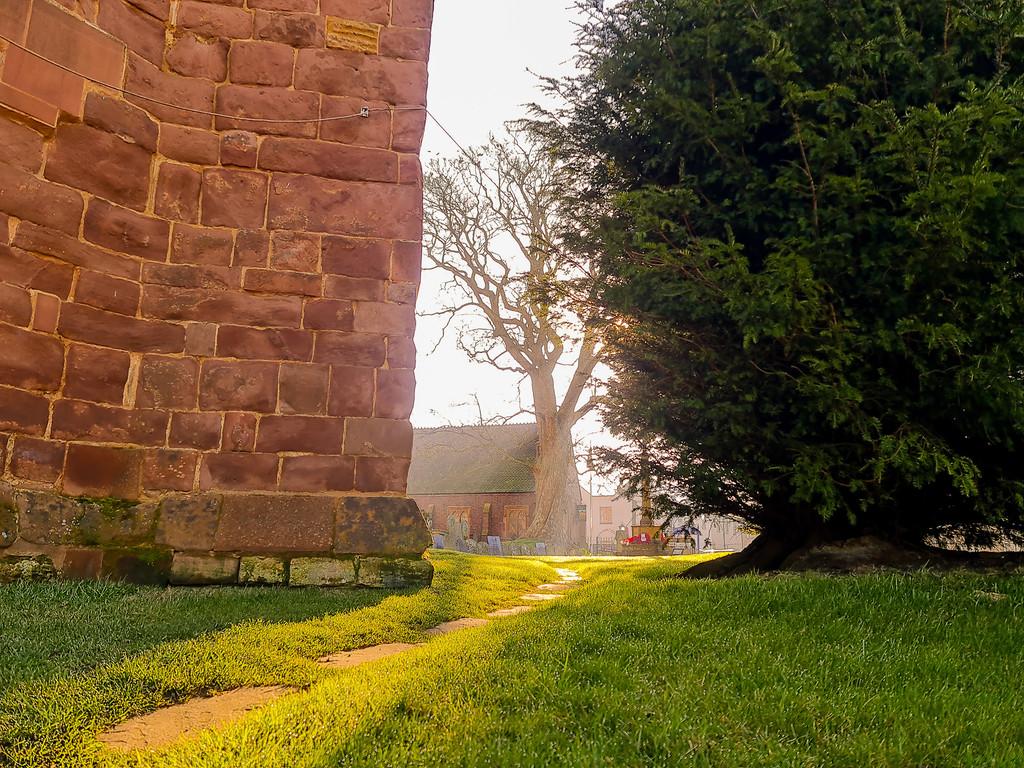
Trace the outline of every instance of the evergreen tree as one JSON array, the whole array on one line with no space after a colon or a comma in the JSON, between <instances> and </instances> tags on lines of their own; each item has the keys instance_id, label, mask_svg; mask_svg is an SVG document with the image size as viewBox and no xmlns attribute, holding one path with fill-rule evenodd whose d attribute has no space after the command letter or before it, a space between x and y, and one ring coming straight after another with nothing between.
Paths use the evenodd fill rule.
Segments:
<instances>
[{"instance_id":1,"label":"evergreen tree","mask_svg":"<svg viewBox=\"0 0 1024 768\"><path fill-rule=\"evenodd\" d=\"M748 522L764 534L755 548L762 567L778 565L794 548L869 533L911 545L945 535L983 545L997 535L1024 535L1024 88L1024 4L1017 0L624 0L605 12L594 11L580 33L580 74L550 84L566 105L537 123L555 152L574 169L577 219L585 234L575 248L591 254L601 273L601 302L619 319L609 332L616 380L603 418L644 450L635 456L620 455L638 484L649 473L661 512L688 516L721 512Z\"/></svg>"}]
</instances>

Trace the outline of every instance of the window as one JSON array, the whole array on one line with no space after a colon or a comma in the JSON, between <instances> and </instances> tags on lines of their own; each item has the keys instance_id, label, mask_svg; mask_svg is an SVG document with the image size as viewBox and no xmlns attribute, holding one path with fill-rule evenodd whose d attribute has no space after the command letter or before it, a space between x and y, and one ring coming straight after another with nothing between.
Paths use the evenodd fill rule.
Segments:
<instances>
[{"instance_id":1,"label":"window","mask_svg":"<svg viewBox=\"0 0 1024 768\"><path fill-rule=\"evenodd\" d=\"M600 507L600 524L605 525L612 524L613 520L613 507Z\"/></svg>"}]
</instances>

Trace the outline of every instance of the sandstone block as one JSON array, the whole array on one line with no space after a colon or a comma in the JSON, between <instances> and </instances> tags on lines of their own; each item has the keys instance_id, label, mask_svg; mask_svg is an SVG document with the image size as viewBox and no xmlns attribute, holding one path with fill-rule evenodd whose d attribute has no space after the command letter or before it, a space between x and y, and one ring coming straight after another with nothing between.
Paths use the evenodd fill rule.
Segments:
<instances>
[{"instance_id":1,"label":"sandstone block","mask_svg":"<svg viewBox=\"0 0 1024 768\"><path fill-rule=\"evenodd\" d=\"M271 259L270 263L273 268L278 269L309 273L314 273L319 271L321 247L321 239L319 235L296 232L275 232L272 237Z\"/></svg>"},{"instance_id":2,"label":"sandstone block","mask_svg":"<svg viewBox=\"0 0 1024 768\"><path fill-rule=\"evenodd\" d=\"M9 165L0 164L0 212L44 226L77 235L84 207L83 197L80 193L40 179L24 171ZM39 200L46 200L48 205L39 205Z\"/></svg>"},{"instance_id":3,"label":"sandstone block","mask_svg":"<svg viewBox=\"0 0 1024 768\"><path fill-rule=\"evenodd\" d=\"M330 299L307 301L303 315L303 324L305 328L316 330L326 330L349 331L353 330L353 310L351 301Z\"/></svg>"},{"instance_id":4,"label":"sandstone block","mask_svg":"<svg viewBox=\"0 0 1024 768\"><path fill-rule=\"evenodd\" d=\"M388 57L406 59L425 62L429 59L431 36L430 30L425 28L421 29L400 27L393 26L382 29L380 41L380 55Z\"/></svg>"},{"instance_id":5,"label":"sandstone block","mask_svg":"<svg viewBox=\"0 0 1024 768\"><path fill-rule=\"evenodd\" d=\"M81 270L75 293L75 302L85 304L104 310L132 317L138 312L141 290L139 283L110 276L89 270Z\"/></svg>"},{"instance_id":6,"label":"sandstone block","mask_svg":"<svg viewBox=\"0 0 1024 768\"><path fill-rule=\"evenodd\" d=\"M123 45L118 41L51 4L42 4L40 8L34 7L27 37L27 45L31 50L72 69L82 72L85 76L106 82L118 82L123 72Z\"/></svg>"},{"instance_id":7,"label":"sandstone block","mask_svg":"<svg viewBox=\"0 0 1024 768\"><path fill-rule=\"evenodd\" d=\"M341 554L347 554L419 557L431 545L431 539L416 503L409 499L378 497L348 497L339 510L336 523L334 552Z\"/></svg>"},{"instance_id":8,"label":"sandstone block","mask_svg":"<svg viewBox=\"0 0 1024 768\"><path fill-rule=\"evenodd\" d=\"M342 180L387 182L394 183L398 181L398 157L395 153L379 149L345 146L332 142L272 137L264 141L260 148L259 166L267 170L306 174Z\"/></svg>"},{"instance_id":9,"label":"sandstone block","mask_svg":"<svg viewBox=\"0 0 1024 768\"><path fill-rule=\"evenodd\" d=\"M407 489L407 479L411 460L400 458L360 456L356 460L355 487L357 491L368 493L405 493Z\"/></svg>"},{"instance_id":10,"label":"sandstone block","mask_svg":"<svg viewBox=\"0 0 1024 768\"><path fill-rule=\"evenodd\" d=\"M322 279L320 275L269 269L252 268L245 271L244 287L247 291L267 293L280 293L295 296L308 296L317 297L322 294Z\"/></svg>"},{"instance_id":11,"label":"sandstone block","mask_svg":"<svg viewBox=\"0 0 1024 768\"><path fill-rule=\"evenodd\" d=\"M268 184L267 178L265 174L246 171L218 169L206 169L203 174L203 191L202 220L205 225L239 228L258 228L263 225L265 214Z\"/></svg>"},{"instance_id":12,"label":"sandstone block","mask_svg":"<svg viewBox=\"0 0 1024 768\"><path fill-rule=\"evenodd\" d=\"M221 450L227 452L254 452L257 428L257 419L255 414L233 412L224 414L224 425L221 446Z\"/></svg>"},{"instance_id":13,"label":"sandstone block","mask_svg":"<svg viewBox=\"0 0 1024 768\"><path fill-rule=\"evenodd\" d=\"M10 472L20 478L34 481L51 483L56 481L63 469L66 447L64 443L23 436L16 436L10 460Z\"/></svg>"},{"instance_id":14,"label":"sandstone block","mask_svg":"<svg viewBox=\"0 0 1024 768\"><path fill-rule=\"evenodd\" d=\"M0 283L0 322L8 323L28 329L31 324L33 312L31 294L26 290L12 285Z\"/></svg>"},{"instance_id":15,"label":"sandstone block","mask_svg":"<svg viewBox=\"0 0 1024 768\"><path fill-rule=\"evenodd\" d=\"M215 352L217 326L212 323L197 323L186 323L186 334L185 353L196 356L205 357L213 356Z\"/></svg>"},{"instance_id":16,"label":"sandstone block","mask_svg":"<svg viewBox=\"0 0 1024 768\"><path fill-rule=\"evenodd\" d=\"M68 348L64 397L117 405L122 404L130 367L130 355L126 352L71 343Z\"/></svg>"},{"instance_id":17,"label":"sandstone block","mask_svg":"<svg viewBox=\"0 0 1024 768\"><path fill-rule=\"evenodd\" d=\"M385 337L373 334L338 332L318 332L316 336L313 361L349 366L374 368L382 365L385 358Z\"/></svg>"},{"instance_id":18,"label":"sandstone block","mask_svg":"<svg viewBox=\"0 0 1024 768\"><path fill-rule=\"evenodd\" d=\"M230 131L221 135L220 161L222 165L230 165L247 168L255 168L257 163L258 149L258 135L248 131Z\"/></svg>"},{"instance_id":19,"label":"sandstone block","mask_svg":"<svg viewBox=\"0 0 1024 768\"><path fill-rule=\"evenodd\" d=\"M415 307L405 304L393 304L377 302L368 302L356 301L353 306L354 314L354 330L361 332L408 336L414 335L416 322Z\"/></svg>"},{"instance_id":20,"label":"sandstone block","mask_svg":"<svg viewBox=\"0 0 1024 768\"><path fill-rule=\"evenodd\" d=\"M392 25L399 26L430 28L432 20L434 0L394 0L392 12Z\"/></svg>"},{"instance_id":21,"label":"sandstone block","mask_svg":"<svg viewBox=\"0 0 1024 768\"><path fill-rule=\"evenodd\" d=\"M13 544L18 537L18 517L16 509L11 499L6 495L0 498L0 549L5 549Z\"/></svg>"},{"instance_id":22,"label":"sandstone block","mask_svg":"<svg viewBox=\"0 0 1024 768\"><path fill-rule=\"evenodd\" d=\"M126 89L157 100L197 110L212 111L214 102L214 84L209 80L192 77L186 77L162 71L134 53L129 53L125 85ZM204 128L212 127L212 118L207 115L165 106L129 95L128 99L163 121ZM168 129L162 126L161 133ZM163 145L163 136L159 144ZM182 160L186 158L175 157Z\"/></svg>"},{"instance_id":23,"label":"sandstone block","mask_svg":"<svg viewBox=\"0 0 1024 768\"><path fill-rule=\"evenodd\" d=\"M330 369L327 365L301 364L299 365L282 365L280 372L279 401L279 410L285 414L321 415L326 412L327 397Z\"/></svg>"},{"instance_id":24,"label":"sandstone block","mask_svg":"<svg viewBox=\"0 0 1024 768\"><path fill-rule=\"evenodd\" d=\"M363 106L368 106L372 109L369 118L337 120L322 123L320 127L320 138L326 140L354 146L382 148L387 150L391 145L391 112L386 102L347 97L323 96L322 101L322 116L327 117L358 115Z\"/></svg>"},{"instance_id":25,"label":"sandstone block","mask_svg":"<svg viewBox=\"0 0 1024 768\"><path fill-rule=\"evenodd\" d=\"M136 408L160 408L180 410L188 410L195 407L197 400L197 387L198 364L194 359L145 355L141 362L136 401Z\"/></svg>"},{"instance_id":26,"label":"sandstone block","mask_svg":"<svg viewBox=\"0 0 1024 768\"><path fill-rule=\"evenodd\" d=\"M339 237L323 237L323 271L348 277L385 279L389 277L391 266L392 244L383 240L370 240Z\"/></svg>"},{"instance_id":27,"label":"sandstone block","mask_svg":"<svg viewBox=\"0 0 1024 768\"><path fill-rule=\"evenodd\" d=\"M149 285L143 288L142 316L175 321L201 321L219 323L239 323L257 326L298 328L301 314L301 298L296 296L263 296L214 289L186 289Z\"/></svg>"},{"instance_id":28,"label":"sandstone block","mask_svg":"<svg viewBox=\"0 0 1024 768\"><path fill-rule=\"evenodd\" d=\"M13 243L19 248L53 257L68 264L117 277L138 281L140 273L140 265L137 259L118 253L114 253L78 240L77 231L73 237L54 230L38 226L24 220L19 226ZM48 291L66 297L67 294L56 291Z\"/></svg>"},{"instance_id":29,"label":"sandstone block","mask_svg":"<svg viewBox=\"0 0 1024 768\"><path fill-rule=\"evenodd\" d=\"M60 299L50 294L44 293L35 293L35 307L32 319L32 329L43 333L54 333L58 325L61 306Z\"/></svg>"},{"instance_id":30,"label":"sandstone block","mask_svg":"<svg viewBox=\"0 0 1024 768\"><path fill-rule=\"evenodd\" d=\"M144 210L150 184L150 162L153 154L141 146L87 125L66 122L57 128L52 147L46 162L46 179L89 191L103 198L139 211Z\"/></svg>"},{"instance_id":31,"label":"sandstone block","mask_svg":"<svg viewBox=\"0 0 1024 768\"><path fill-rule=\"evenodd\" d=\"M324 46L324 20L322 16L312 13L270 12L259 10L255 11L254 35L255 39L275 41L299 48L308 47L318 48Z\"/></svg>"},{"instance_id":32,"label":"sandstone block","mask_svg":"<svg viewBox=\"0 0 1024 768\"><path fill-rule=\"evenodd\" d=\"M194 451L169 449L159 449L145 452L142 469L142 483L145 491L190 491L194 488L196 469L200 455Z\"/></svg>"},{"instance_id":33,"label":"sandstone block","mask_svg":"<svg viewBox=\"0 0 1024 768\"><path fill-rule=\"evenodd\" d=\"M100 574L101 578L135 584L163 586L167 584L170 577L172 558L172 551L160 548L136 548L132 549L108 549L104 551Z\"/></svg>"},{"instance_id":34,"label":"sandstone block","mask_svg":"<svg viewBox=\"0 0 1024 768\"><path fill-rule=\"evenodd\" d=\"M0 349L5 350L0 358L0 383L26 389L42 391L55 391L59 388L63 367L64 350L59 341L51 336L26 330L5 324L0 324Z\"/></svg>"},{"instance_id":35,"label":"sandstone block","mask_svg":"<svg viewBox=\"0 0 1024 768\"><path fill-rule=\"evenodd\" d=\"M240 326L220 326L217 342L217 356L253 360L276 360L307 361L311 359L313 348L313 334L307 331L283 329L257 329Z\"/></svg>"},{"instance_id":36,"label":"sandstone block","mask_svg":"<svg viewBox=\"0 0 1024 768\"><path fill-rule=\"evenodd\" d=\"M18 494L21 538L34 544L47 545L73 544L102 545L135 545L151 541L155 514L155 505L147 503L140 504L115 498L77 499L50 492L30 492Z\"/></svg>"},{"instance_id":37,"label":"sandstone block","mask_svg":"<svg viewBox=\"0 0 1024 768\"><path fill-rule=\"evenodd\" d=\"M294 558L289 565L289 586L296 587L326 587L351 586L356 584L356 578L354 561L329 558Z\"/></svg>"},{"instance_id":38,"label":"sandstone block","mask_svg":"<svg viewBox=\"0 0 1024 768\"><path fill-rule=\"evenodd\" d=\"M159 508L155 539L157 544L181 551L212 551L221 507L221 497L205 495L187 495L164 498Z\"/></svg>"},{"instance_id":39,"label":"sandstone block","mask_svg":"<svg viewBox=\"0 0 1024 768\"><path fill-rule=\"evenodd\" d=\"M348 455L367 456L411 457L413 432L409 421L388 419L348 417L346 422L344 454Z\"/></svg>"},{"instance_id":40,"label":"sandstone block","mask_svg":"<svg viewBox=\"0 0 1024 768\"><path fill-rule=\"evenodd\" d=\"M242 557L238 580L240 584L253 585L283 585L286 580L286 566L283 559L270 557Z\"/></svg>"},{"instance_id":41,"label":"sandstone block","mask_svg":"<svg viewBox=\"0 0 1024 768\"><path fill-rule=\"evenodd\" d=\"M96 24L118 41L124 41L128 48L159 67L162 63L164 46L164 26L161 21L135 8L123 0L104 0L99 6Z\"/></svg>"},{"instance_id":42,"label":"sandstone block","mask_svg":"<svg viewBox=\"0 0 1024 768\"><path fill-rule=\"evenodd\" d=\"M416 386L416 380L414 371L401 369L397 370L384 369L377 371L376 392L374 411L374 416L379 418L404 420L410 418L414 405Z\"/></svg>"},{"instance_id":43,"label":"sandstone block","mask_svg":"<svg viewBox=\"0 0 1024 768\"><path fill-rule=\"evenodd\" d=\"M219 136L211 131L168 124L164 124L161 128L159 146L160 154L182 162L204 165L216 165L219 157Z\"/></svg>"},{"instance_id":44,"label":"sandstone block","mask_svg":"<svg viewBox=\"0 0 1024 768\"><path fill-rule=\"evenodd\" d=\"M418 240L422 235L422 201L420 191L414 187L390 184L347 182L304 175L274 174L270 189L268 223L271 229L301 230L372 238Z\"/></svg>"},{"instance_id":45,"label":"sandstone block","mask_svg":"<svg viewBox=\"0 0 1024 768\"><path fill-rule=\"evenodd\" d=\"M418 284L414 283L390 283L387 288L387 298L388 302L407 305L414 308L416 303L418 292Z\"/></svg>"},{"instance_id":46,"label":"sandstone block","mask_svg":"<svg viewBox=\"0 0 1024 768\"><path fill-rule=\"evenodd\" d=\"M170 575L170 583L174 585L192 586L233 584L238 582L239 575L239 558L233 557L202 555L191 555L180 553L175 553L172 561Z\"/></svg>"},{"instance_id":47,"label":"sandstone block","mask_svg":"<svg viewBox=\"0 0 1024 768\"><path fill-rule=\"evenodd\" d=\"M120 252L158 261L164 261L167 255L170 228L167 222L161 219L146 216L112 204L98 198L92 198L86 212L83 233L87 240L98 245Z\"/></svg>"},{"instance_id":48,"label":"sandstone block","mask_svg":"<svg viewBox=\"0 0 1024 768\"><path fill-rule=\"evenodd\" d=\"M386 281L378 278L367 278L349 277L338 275L326 275L324 295L330 298L343 299L349 301L360 301L383 302L386 297Z\"/></svg>"},{"instance_id":49,"label":"sandstone block","mask_svg":"<svg viewBox=\"0 0 1024 768\"><path fill-rule=\"evenodd\" d=\"M67 580L94 580L100 577L103 555L103 550L96 548L69 548L66 552L60 570L60 578Z\"/></svg>"},{"instance_id":50,"label":"sandstone block","mask_svg":"<svg viewBox=\"0 0 1024 768\"><path fill-rule=\"evenodd\" d=\"M142 110L120 99L108 97L98 92L89 92L86 97L83 121L89 125L115 135L128 142L135 144L151 153L156 151L158 132L157 124Z\"/></svg>"},{"instance_id":51,"label":"sandstone block","mask_svg":"<svg viewBox=\"0 0 1024 768\"><path fill-rule=\"evenodd\" d=\"M66 299L70 293L74 272L72 266L42 259L16 248L0 246L0 278L9 284L53 294ZM21 227L27 226L29 222L22 222Z\"/></svg>"},{"instance_id":52,"label":"sandstone block","mask_svg":"<svg viewBox=\"0 0 1024 768\"><path fill-rule=\"evenodd\" d=\"M40 435L45 431L49 414L49 402L43 397L9 387L0 386L0 429L17 431L25 434Z\"/></svg>"},{"instance_id":53,"label":"sandstone block","mask_svg":"<svg viewBox=\"0 0 1024 768\"><path fill-rule=\"evenodd\" d=\"M339 492L352 491L354 484L354 460L349 457L331 456L287 456L282 459L282 466L280 486L281 491L298 492Z\"/></svg>"},{"instance_id":54,"label":"sandstone block","mask_svg":"<svg viewBox=\"0 0 1024 768\"><path fill-rule=\"evenodd\" d=\"M275 410L277 397L278 365L272 363L207 360L203 363L200 384L200 407L205 410L239 410L269 413Z\"/></svg>"},{"instance_id":55,"label":"sandstone block","mask_svg":"<svg viewBox=\"0 0 1024 768\"><path fill-rule=\"evenodd\" d=\"M143 282L155 285L172 286L180 288L210 288L223 290L241 287L241 270L232 267L180 264L145 264L143 271ZM188 328L185 335L188 339Z\"/></svg>"},{"instance_id":56,"label":"sandstone block","mask_svg":"<svg viewBox=\"0 0 1024 768\"><path fill-rule=\"evenodd\" d=\"M392 589L399 589L417 586L429 586L433 577L433 566L429 561L421 559L365 557L359 557L358 562L358 583L363 586Z\"/></svg>"},{"instance_id":57,"label":"sandstone block","mask_svg":"<svg viewBox=\"0 0 1024 768\"><path fill-rule=\"evenodd\" d=\"M397 282L409 282L418 283L422 273L422 244L418 242L395 242L391 263L390 280Z\"/></svg>"},{"instance_id":58,"label":"sandstone block","mask_svg":"<svg viewBox=\"0 0 1024 768\"><path fill-rule=\"evenodd\" d=\"M172 220L193 223L198 222L199 202L201 183L201 175L196 171L186 166L175 163L165 162L160 165L154 204L156 213L160 216Z\"/></svg>"},{"instance_id":59,"label":"sandstone block","mask_svg":"<svg viewBox=\"0 0 1024 768\"><path fill-rule=\"evenodd\" d=\"M380 53L381 24L362 22L332 16L328 16L326 20L326 44L328 48L338 49L363 53L376 56Z\"/></svg>"},{"instance_id":60,"label":"sandstone block","mask_svg":"<svg viewBox=\"0 0 1024 768\"><path fill-rule=\"evenodd\" d=\"M316 122L259 122L247 121L240 118L251 117L290 120L311 120L319 116L320 95L316 92L269 86L223 85L217 88L217 112L233 117L217 117L216 122L218 130L244 130L257 131L262 134L307 137L316 136Z\"/></svg>"},{"instance_id":61,"label":"sandstone block","mask_svg":"<svg viewBox=\"0 0 1024 768\"><path fill-rule=\"evenodd\" d=\"M171 241L170 259L173 263L228 267L232 262L233 240L232 231L225 229L213 229L209 227L200 227L183 224L175 224Z\"/></svg>"},{"instance_id":62,"label":"sandstone block","mask_svg":"<svg viewBox=\"0 0 1024 768\"><path fill-rule=\"evenodd\" d=\"M253 26L252 13L243 9L189 0L182 0L177 19L179 27L191 30L205 37L242 39L251 38Z\"/></svg>"},{"instance_id":63,"label":"sandstone block","mask_svg":"<svg viewBox=\"0 0 1024 768\"><path fill-rule=\"evenodd\" d=\"M372 57L356 52L327 49L299 49L297 56L295 74L295 87L332 95L381 100L392 104L419 105L424 103L427 83L427 71L425 62Z\"/></svg>"},{"instance_id":64,"label":"sandstone block","mask_svg":"<svg viewBox=\"0 0 1024 768\"><path fill-rule=\"evenodd\" d=\"M19 48L11 47L6 53L3 77L5 84L33 97L55 106L76 117L80 117L84 79Z\"/></svg>"},{"instance_id":65,"label":"sandstone block","mask_svg":"<svg viewBox=\"0 0 1024 768\"><path fill-rule=\"evenodd\" d=\"M218 38L204 38L190 32L186 32L178 37L169 47L166 54L166 61L171 70L186 77L203 78L217 82L223 81L227 75L228 41Z\"/></svg>"},{"instance_id":66,"label":"sandstone block","mask_svg":"<svg viewBox=\"0 0 1024 768\"><path fill-rule=\"evenodd\" d=\"M259 41L239 41L232 44L229 62L229 76L233 83L275 86L287 86L291 84L294 60L294 49L290 46L275 42Z\"/></svg>"},{"instance_id":67,"label":"sandstone block","mask_svg":"<svg viewBox=\"0 0 1024 768\"><path fill-rule=\"evenodd\" d=\"M83 305L67 304L62 307L59 324L60 333L67 338L88 343L107 345L134 352L151 352L170 353L181 352L184 347L184 330L182 326L158 321L137 319L98 310Z\"/></svg>"},{"instance_id":68,"label":"sandstone block","mask_svg":"<svg viewBox=\"0 0 1024 768\"><path fill-rule=\"evenodd\" d=\"M334 499L318 496L229 494L225 496L223 508L215 542L215 550L222 552L236 551L251 554L292 552L309 554L331 551L334 530Z\"/></svg>"},{"instance_id":69,"label":"sandstone block","mask_svg":"<svg viewBox=\"0 0 1024 768\"><path fill-rule=\"evenodd\" d=\"M390 0L322 0L322 13L367 22L371 22L385 25L389 23L390 17Z\"/></svg>"},{"instance_id":70,"label":"sandstone block","mask_svg":"<svg viewBox=\"0 0 1024 768\"><path fill-rule=\"evenodd\" d=\"M70 495L84 495L107 496L128 499L138 499L141 483L141 455L138 450L113 447L69 444L63 480L63 491Z\"/></svg>"},{"instance_id":71,"label":"sandstone block","mask_svg":"<svg viewBox=\"0 0 1024 768\"><path fill-rule=\"evenodd\" d=\"M5 120L0 123L0 162L6 163L33 174L41 168L43 155L43 138L38 132L27 126Z\"/></svg>"},{"instance_id":72,"label":"sandstone block","mask_svg":"<svg viewBox=\"0 0 1024 768\"><path fill-rule=\"evenodd\" d=\"M211 450L217 448L220 444L223 416L218 413L173 413L171 417L171 424L168 444L173 447L184 448L192 448L200 450Z\"/></svg>"},{"instance_id":73,"label":"sandstone block","mask_svg":"<svg viewBox=\"0 0 1024 768\"><path fill-rule=\"evenodd\" d=\"M392 144L391 148L396 152L419 153L422 143L426 122L426 111L419 109L414 110L396 110L394 116Z\"/></svg>"},{"instance_id":74,"label":"sandstone block","mask_svg":"<svg viewBox=\"0 0 1024 768\"><path fill-rule=\"evenodd\" d=\"M259 452L289 452L336 455L341 453L342 437L345 426L344 419L325 417L287 415L283 416L269 415L261 417L255 449Z\"/></svg>"},{"instance_id":75,"label":"sandstone block","mask_svg":"<svg viewBox=\"0 0 1024 768\"><path fill-rule=\"evenodd\" d=\"M166 412L151 410L137 410L115 407L77 400L58 400L54 406L52 420L52 435L59 439L125 444L155 446L163 444L169 417Z\"/></svg>"},{"instance_id":76,"label":"sandstone block","mask_svg":"<svg viewBox=\"0 0 1024 768\"><path fill-rule=\"evenodd\" d=\"M373 400L375 385L375 374L371 368L340 366L333 366L328 407L328 412L333 416L358 416L367 417L372 414Z\"/></svg>"},{"instance_id":77,"label":"sandstone block","mask_svg":"<svg viewBox=\"0 0 1024 768\"><path fill-rule=\"evenodd\" d=\"M259 267L266 266L268 262L270 240L269 233L262 231L242 231L237 233L233 263L236 266L255 266Z\"/></svg>"},{"instance_id":78,"label":"sandstone block","mask_svg":"<svg viewBox=\"0 0 1024 768\"><path fill-rule=\"evenodd\" d=\"M271 454L236 453L238 454L204 454L200 478L200 490L246 491L251 490L275 491L278 466L278 456ZM274 551L274 546L259 551ZM223 549L218 543L217 549Z\"/></svg>"}]
</instances>

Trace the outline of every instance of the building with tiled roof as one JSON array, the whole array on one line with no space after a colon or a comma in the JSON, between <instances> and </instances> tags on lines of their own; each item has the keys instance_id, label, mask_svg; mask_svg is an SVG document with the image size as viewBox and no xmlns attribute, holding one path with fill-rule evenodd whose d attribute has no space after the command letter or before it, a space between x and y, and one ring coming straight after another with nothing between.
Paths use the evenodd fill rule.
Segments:
<instances>
[{"instance_id":1,"label":"building with tiled roof","mask_svg":"<svg viewBox=\"0 0 1024 768\"><path fill-rule=\"evenodd\" d=\"M519 538L524 534L535 511L535 480L533 470L537 458L538 436L536 423L522 424L448 427L415 430L408 493L416 501L434 532L483 542L487 536L498 536L506 540Z\"/></svg>"}]
</instances>

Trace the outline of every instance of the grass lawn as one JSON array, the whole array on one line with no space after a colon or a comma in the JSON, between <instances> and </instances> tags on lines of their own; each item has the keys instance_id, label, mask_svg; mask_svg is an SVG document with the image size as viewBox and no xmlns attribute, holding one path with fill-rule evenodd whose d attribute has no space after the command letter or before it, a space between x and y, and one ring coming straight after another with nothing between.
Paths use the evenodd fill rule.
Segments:
<instances>
[{"instance_id":1,"label":"grass lawn","mask_svg":"<svg viewBox=\"0 0 1024 768\"><path fill-rule=\"evenodd\" d=\"M514 599L527 586L551 577L551 562L438 555L436 586L320 620L268 626L245 624L196 640L164 644L85 674L19 685L0 701L0 761L16 765L251 766L1000 766L1024 766L1024 623L1024 576L947 575L745 578L714 583L672 580L687 561L581 561L569 564L587 580L566 598L537 611L430 641L424 648L344 672L323 672L308 661L324 653L377 642L421 639L421 629L456 615L477 615ZM152 753L123 756L103 752L92 736L96 729L195 692L270 682L310 686L220 731Z\"/></svg>"}]
</instances>

